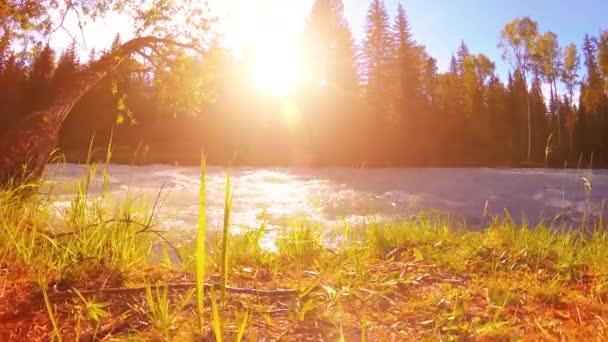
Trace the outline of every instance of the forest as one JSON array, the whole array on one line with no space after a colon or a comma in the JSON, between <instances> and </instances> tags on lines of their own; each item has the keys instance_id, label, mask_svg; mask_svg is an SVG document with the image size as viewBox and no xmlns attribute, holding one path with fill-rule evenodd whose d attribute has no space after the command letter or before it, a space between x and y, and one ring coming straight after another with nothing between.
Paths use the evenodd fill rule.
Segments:
<instances>
[{"instance_id":1,"label":"forest","mask_svg":"<svg viewBox=\"0 0 608 342\"><path fill-rule=\"evenodd\" d=\"M487 2L504 20L492 42L503 61L493 60L463 40L443 43L457 46L445 68L413 33L414 11L380 0L357 1L362 16L368 10L361 33L346 22L344 0L314 0L300 32L259 41L238 52L215 29L222 24L204 0L0 0L0 341L386 341L455 340L608 341L608 229L605 205L608 192L608 172L591 168L608 168L608 28L584 35L591 14L606 13L607 5L600 2L580 8L577 21L559 29L562 36L580 32L580 42L562 42L554 32L539 29L551 5L569 21L571 7L550 0L532 10L532 1ZM305 1L235 0L231 3L259 24L279 4L288 5L274 14L295 21L290 7ZM104 32L108 47L98 47L96 25L119 17L127 22L120 34ZM466 20L441 7L428 14ZM453 1L457 7L470 9L472 1ZM54 40L59 33L71 38L63 45ZM414 167L468 167L463 169L418 169ZM250 25L238 22L240 30L254 30ZM536 13L537 19L515 14ZM547 167L561 170L514 169Z\"/></svg>"},{"instance_id":2,"label":"forest","mask_svg":"<svg viewBox=\"0 0 608 342\"><path fill-rule=\"evenodd\" d=\"M497 35L497 46L510 69L507 79L500 79L495 70L495 62L462 41L452 57L448 71L439 72L436 61L412 35L406 9L399 5L393 19L382 0L372 0L369 6L362 41L357 43L343 14L342 1L318 1L313 6L297 43L307 66L306 75L291 95L277 96L259 91L253 82L251 60L246 53L238 57L222 45L221 38L214 42L206 56L165 60L173 67L170 75L157 73L158 68L149 68L151 61L135 53L79 100L63 124L59 146L69 161L84 161L91 142L103 156L111 136L115 162L198 164L202 147L211 163L243 165L344 166L396 166L597 167L608 165L608 30L585 36L581 41L561 45L553 31L539 32L538 24L529 17L514 18ZM77 40L63 51L56 51L44 41L37 42L35 48L21 51L11 41L10 32L5 32L0 41L0 131L5 131L26 114L40 107L73 75L101 56L109 54L121 45L121 37L117 36L111 48L81 56ZM187 93L178 104L166 101L167 92Z\"/></svg>"}]
</instances>

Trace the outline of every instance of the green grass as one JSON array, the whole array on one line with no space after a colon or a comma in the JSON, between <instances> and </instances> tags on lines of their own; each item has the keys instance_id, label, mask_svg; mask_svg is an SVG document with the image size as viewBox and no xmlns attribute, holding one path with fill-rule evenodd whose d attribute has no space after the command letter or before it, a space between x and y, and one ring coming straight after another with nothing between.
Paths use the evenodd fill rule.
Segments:
<instances>
[{"instance_id":1,"label":"green grass","mask_svg":"<svg viewBox=\"0 0 608 342\"><path fill-rule=\"evenodd\" d=\"M206 164L204 154L201 158L200 194L199 199L199 210L197 236L195 253L196 261L196 283L197 305L197 309L199 329L199 334L203 335L204 325L204 288L205 278L206 260L207 254L205 245L206 241L206 181L205 177L206 173Z\"/></svg>"},{"instance_id":2,"label":"green grass","mask_svg":"<svg viewBox=\"0 0 608 342\"><path fill-rule=\"evenodd\" d=\"M57 321L55 317L54 307L50 301L48 296L47 285L44 279L40 278L39 283L40 289L43 296L44 301L48 316L52 324L52 330L51 341L56 339L61 342L62 338Z\"/></svg>"},{"instance_id":3,"label":"green grass","mask_svg":"<svg viewBox=\"0 0 608 342\"><path fill-rule=\"evenodd\" d=\"M222 257L221 264L221 271L223 280L221 290L221 298L222 306L224 306L226 302L226 293L225 289L228 285L228 266L229 268L228 248L230 233L230 220L232 205L232 196L230 190L230 171L228 170L226 175L225 198L224 216L221 252Z\"/></svg>"},{"instance_id":4,"label":"green grass","mask_svg":"<svg viewBox=\"0 0 608 342\"><path fill-rule=\"evenodd\" d=\"M176 305L171 306L168 287L155 287L153 290L150 285L147 283L145 288L146 294L146 300L148 305L147 316L149 320L155 328L165 340L172 340L172 330L177 327L183 311L185 307L190 301L193 295L194 291L189 291L178 299Z\"/></svg>"},{"instance_id":5,"label":"green grass","mask_svg":"<svg viewBox=\"0 0 608 342\"><path fill-rule=\"evenodd\" d=\"M172 340L255 340L264 337L292 340L321 336L330 340L459 339L499 339L522 338L541 339L608 338L604 303L608 298L608 232L602 222L573 231L556 230L544 225L533 227L497 219L483 231L473 231L443 215L419 215L414 219L390 223L370 222L360 226L322 227L296 218L276 232L276 252L263 249L260 243L268 233L266 225L237 234L230 234L230 176L226 178L224 226L222 232L207 232L205 166L203 158L196 239L188 244L156 229L156 205L129 198L118 203L110 197L107 169L90 164L67 211L57 214L50 196L19 197L19 189L0 191L0 257L0 263L6 271L0 282L4 296L0 296L0 319L4 313L1 308L16 310L24 306L35 308L22 318L32 324L30 333L44 338L72 340L77 336ZM176 245L184 263L154 262L153 247L157 243L169 248L161 237ZM255 290L294 289L297 294L280 299L255 294ZM98 197L90 194L91 184L101 176L104 191ZM0 331L20 333L6 318L0 325ZM227 287L254 289L253 294L233 294ZM98 290L103 288L119 289L111 294ZM175 288L185 282L194 284Z\"/></svg>"}]
</instances>

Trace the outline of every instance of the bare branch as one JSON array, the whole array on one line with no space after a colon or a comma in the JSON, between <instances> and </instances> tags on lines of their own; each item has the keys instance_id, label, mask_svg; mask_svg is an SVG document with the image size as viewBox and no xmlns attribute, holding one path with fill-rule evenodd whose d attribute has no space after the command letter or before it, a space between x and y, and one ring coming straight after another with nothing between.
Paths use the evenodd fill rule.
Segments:
<instances>
[{"instance_id":1,"label":"bare branch","mask_svg":"<svg viewBox=\"0 0 608 342\"><path fill-rule=\"evenodd\" d=\"M61 29L75 42L83 49L87 50L83 23L81 19L80 13L76 7L71 0L66 0L66 6L65 10L62 15L61 19L58 25L54 29L50 31L47 37L48 38ZM77 39L64 25L67 15L73 10L76 14L80 31L82 41L82 45Z\"/></svg>"},{"instance_id":2,"label":"bare branch","mask_svg":"<svg viewBox=\"0 0 608 342\"><path fill-rule=\"evenodd\" d=\"M86 45L86 40L84 32L84 27L83 23L81 19L81 15L79 10L75 7L73 5L72 1L70 0L70 3L76 14L78 22L78 24L82 38L83 46L85 50L88 50Z\"/></svg>"},{"instance_id":3,"label":"bare branch","mask_svg":"<svg viewBox=\"0 0 608 342\"><path fill-rule=\"evenodd\" d=\"M155 69L158 69L159 67L157 63L152 59L152 56L146 54L142 51L136 51L135 53L139 55L144 58L144 60L148 62L153 65Z\"/></svg>"},{"instance_id":4,"label":"bare branch","mask_svg":"<svg viewBox=\"0 0 608 342\"><path fill-rule=\"evenodd\" d=\"M71 6L67 6L61 18L59 25L52 30L49 34L49 36L53 34L62 28L65 29L64 27L64 23L67 16L71 8Z\"/></svg>"}]
</instances>

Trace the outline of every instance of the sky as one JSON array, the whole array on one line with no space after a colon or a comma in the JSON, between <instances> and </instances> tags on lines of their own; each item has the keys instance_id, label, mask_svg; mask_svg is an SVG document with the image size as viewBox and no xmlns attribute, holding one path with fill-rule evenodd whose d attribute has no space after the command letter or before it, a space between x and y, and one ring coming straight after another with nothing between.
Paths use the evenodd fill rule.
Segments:
<instances>
[{"instance_id":1,"label":"sky","mask_svg":"<svg viewBox=\"0 0 608 342\"><path fill-rule=\"evenodd\" d=\"M503 62L497 44L500 32L506 23L517 17L528 16L539 23L539 31L544 32L550 30L556 33L562 47L572 41L580 46L586 32L596 36L601 29L608 29L608 0L400 0L385 0L386 6L392 17L400 1L403 5L409 18L414 39L427 47L429 54L437 59L440 71L447 70L451 56L456 50L461 40L465 41L472 53L483 53L496 62L498 73L504 78L508 71L509 66ZM368 0L344 0L346 16L356 37L363 37L363 27L368 4Z\"/></svg>"},{"instance_id":2,"label":"sky","mask_svg":"<svg viewBox=\"0 0 608 342\"><path fill-rule=\"evenodd\" d=\"M429 54L437 59L439 72L447 71L451 57L455 52L463 39L473 54L483 53L496 63L497 74L505 81L511 66L502 60L500 51L497 46L500 33L505 24L517 17L529 16L538 23L540 32L552 31L557 34L561 47L573 41L580 48L585 34L597 35L602 29L608 29L608 0L384 0L392 22L399 3L403 5L407 14L414 39L420 44L425 45ZM301 29L312 5L315 0L215 0L227 31L226 38L236 51L247 45L261 45L255 40L276 38L280 41L286 41ZM359 45L364 37L365 17L371 0L343 0L346 18L350 25L356 41ZM543 93L549 98L549 85L543 85ZM559 91L563 92L563 87L559 84Z\"/></svg>"},{"instance_id":3,"label":"sky","mask_svg":"<svg viewBox=\"0 0 608 342\"><path fill-rule=\"evenodd\" d=\"M509 66L502 61L497 44L500 32L506 23L518 16L529 16L539 23L540 32L551 30L557 34L562 46L574 41L580 48L585 33L596 35L603 29L608 29L608 0L384 0L392 20L398 4L402 3L409 18L414 39L421 44L425 45L429 54L438 60L439 71L447 70L451 56L456 50L461 40L465 41L472 53L483 53L496 62L498 74L505 80ZM210 7L220 18L226 44L238 53L249 46L262 47L267 44L277 45L271 40L279 41L286 46L294 43L294 38L302 27L314 0L210 0ZM127 18L113 17L92 26L87 34L90 38L87 42L88 48L96 44L98 49L108 47L116 32L120 31L124 39L129 37L129 22ZM358 44L362 40L366 13L371 0L343 0L347 19ZM56 40L62 46L71 40L60 32Z\"/></svg>"}]
</instances>

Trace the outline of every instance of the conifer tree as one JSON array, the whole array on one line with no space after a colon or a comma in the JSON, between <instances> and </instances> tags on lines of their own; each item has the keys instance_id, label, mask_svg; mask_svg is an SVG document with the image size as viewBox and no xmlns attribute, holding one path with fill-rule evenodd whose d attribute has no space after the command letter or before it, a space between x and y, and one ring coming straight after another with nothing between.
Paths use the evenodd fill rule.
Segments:
<instances>
[{"instance_id":1,"label":"conifer tree","mask_svg":"<svg viewBox=\"0 0 608 342\"><path fill-rule=\"evenodd\" d=\"M55 90L62 87L66 81L70 79L74 75L78 69L79 65L79 61L76 49L76 43L72 42L68 47L61 55L57 63L57 67L53 75L52 80L52 85Z\"/></svg>"},{"instance_id":2,"label":"conifer tree","mask_svg":"<svg viewBox=\"0 0 608 342\"><path fill-rule=\"evenodd\" d=\"M423 71L421 79L421 92L424 99L428 106L432 109L436 107L438 99L437 89L438 85L438 72L437 61L434 57L426 56L423 67Z\"/></svg>"},{"instance_id":3,"label":"conifer tree","mask_svg":"<svg viewBox=\"0 0 608 342\"><path fill-rule=\"evenodd\" d=\"M306 22L302 52L309 68L308 82L313 86L328 85L354 92L358 84L358 78L356 66L355 50L351 31L344 17L342 0L316 0L312 7L311 12Z\"/></svg>"},{"instance_id":4,"label":"conifer tree","mask_svg":"<svg viewBox=\"0 0 608 342\"><path fill-rule=\"evenodd\" d=\"M597 49L596 40L586 34L583 44L584 63L586 67L586 72L587 76L585 82L585 86L582 90L581 95L581 101L585 106L585 113L587 113L590 120L598 120L600 115L603 93L603 89L602 78L597 59Z\"/></svg>"},{"instance_id":5,"label":"conifer tree","mask_svg":"<svg viewBox=\"0 0 608 342\"><path fill-rule=\"evenodd\" d=\"M528 130L531 126L531 114L528 121L526 114L527 105L529 94L524 79L523 74L518 68L510 78L508 93L509 91L507 109L510 124L507 128L510 134L509 138L510 142L511 162L518 162L522 160L527 160L528 149L532 143L525 138L532 135ZM530 159L532 157L530 149Z\"/></svg>"},{"instance_id":6,"label":"conifer tree","mask_svg":"<svg viewBox=\"0 0 608 342\"><path fill-rule=\"evenodd\" d=\"M362 51L363 72L365 83L365 95L369 110L369 124L373 129L370 156L374 158L376 163L385 163L395 135L398 130L397 120L398 116L394 107L390 89L391 70L394 63L394 41L391 33L388 14L383 0L372 0L367 13L365 25L365 34Z\"/></svg>"},{"instance_id":7,"label":"conifer tree","mask_svg":"<svg viewBox=\"0 0 608 342\"><path fill-rule=\"evenodd\" d=\"M544 153L549 135L546 112L547 114L547 108L542 91L542 82L539 75L537 75L533 78L530 92L532 119L532 127L534 127L533 142L533 160L542 160L543 157L547 157ZM559 151L555 151L554 157L560 156Z\"/></svg>"},{"instance_id":8,"label":"conifer tree","mask_svg":"<svg viewBox=\"0 0 608 342\"><path fill-rule=\"evenodd\" d=\"M487 110L489 117L492 135L494 140L492 144L494 153L493 162L500 165L507 163L509 159L509 143L510 133L507 129L509 126L508 116L506 112L507 98L506 90L502 82L496 75L492 75L488 83L486 97ZM511 85L512 80L508 81Z\"/></svg>"},{"instance_id":9,"label":"conifer tree","mask_svg":"<svg viewBox=\"0 0 608 342\"><path fill-rule=\"evenodd\" d=\"M358 114L359 84L355 46L350 28L344 16L344 8L342 0L316 0L306 21L303 38L302 51L303 58L308 68L305 78L300 107L306 112L305 119L305 126L317 128L307 130L299 135L296 140L303 141L314 141L316 144L300 143L304 145L313 145L313 151L307 151L315 154L318 162L331 163L332 154L334 159L339 155L350 155L354 153L345 147L353 144L347 130L354 129L360 124L361 119ZM299 147L306 150L309 146ZM359 150L353 146L350 150ZM340 151L332 149L340 147Z\"/></svg>"},{"instance_id":10,"label":"conifer tree","mask_svg":"<svg viewBox=\"0 0 608 342\"><path fill-rule=\"evenodd\" d=\"M14 124L15 121L22 117L26 109L26 98L28 90L26 86L27 79L26 70L23 61L19 59L16 55L11 53L7 58L3 69L0 73L0 132L3 132Z\"/></svg>"},{"instance_id":11,"label":"conifer tree","mask_svg":"<svg viewBox=\"0 0 608 342\"><path fill-rule=\"evenodd\" d=\"M460 44L457 50L456 57L456 64L459 75L463 76L465 65L465 59L469 56L471 55L470 51L468 47L465 43L464 40L461 40Z\"/></svg>"},{"instance_id":12,"label":"conifer tree","mask_svg":"<svg viewBox=\"0 0 608 342\"><path fill-rule=\"evenodd\" d=\"M36 52L28 79L28 110L34 110L44 107L52 95L51 84L51 80L55 70L55 53L48 44L45 45L39 44Z\"/></svg>"},{"instance_id":13,"label":"conifer tree","mask_svg":"<svg viewBox=\"0 0 608 342\"><path fill-rule=\"evenodd\" d=\"M388 84L392 63L394 56L394 49L393 40L391 36L388 13L382 0L372 0L366 16L365 33L365 38L363 46L363 59L365 67L365 75L367 86L367 95L371 105L379 110L384 110L385 104L382 87ZM380 111L381 115L386 114Z\"/></svg>"},{"instance_id":14,"label":"conifer tree","mask_svg":"<svg viewBox=\"0 0 608 342\"><path fill-rule=\"evenodd\" d=\"M385 88L390 90L391 97L387 97L385 101L390 102L397 126L398 131L395 138L399 140L396 145L406 140L411 142L401 148L404 152L401 158L412 160L414 151L420 154L423 137L420 133L430 124L428 118L424 118L424 112L429 111L426 107L422 91L422 75L424 71L424 65L428 57L423 47L417 46L412 36L409 21L403 6L399 4L391 33L393 40L393 53L394 59L389 79L386 83Z\"/></svg>"},{"instance_id":15,"label":"conifer tree","mask_svg":"<svg viewBox=\"0 0 608 342\"><path fill-rule=\"evenodd\" d=\"M397 78L394 83L397 87L396 97L398 110L405 120L418 110L420 110L421 86L421 76L423 68L422 63L426 62L421 59L415 42L410 31L410 25L404 9L401 4L399 4L392 33L396 49L395 54L395 63L393 71L393 75Z\"/></svg>"}]
</instances>

